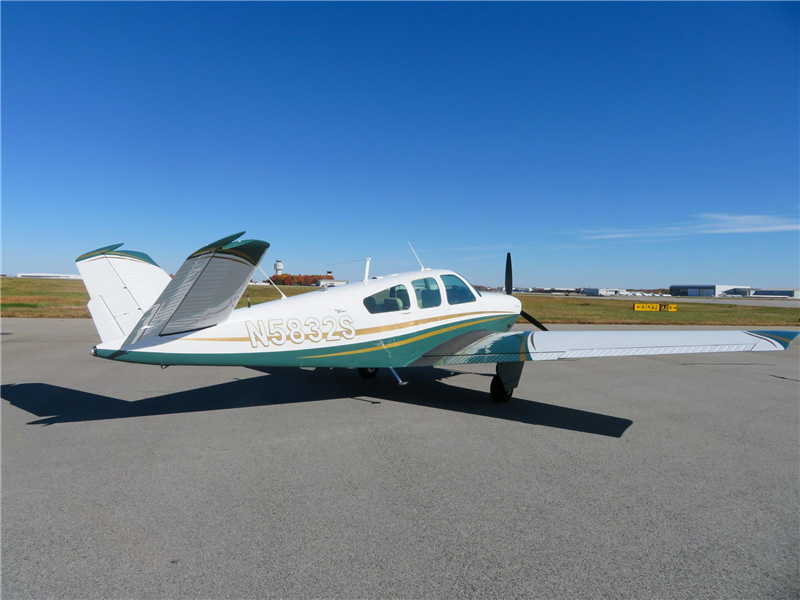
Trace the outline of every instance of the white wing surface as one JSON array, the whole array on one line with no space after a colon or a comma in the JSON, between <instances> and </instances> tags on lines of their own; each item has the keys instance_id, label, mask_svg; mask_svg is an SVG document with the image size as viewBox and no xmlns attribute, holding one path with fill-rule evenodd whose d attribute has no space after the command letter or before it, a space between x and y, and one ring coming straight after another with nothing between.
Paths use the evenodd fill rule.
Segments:
<instances>
[{"instance_id":1,"label":"white wing surface","mask_svg":"<svg viewBox=\"0 0 800 600\"><path fill-rule=\"evenodd\" d=\"M466 340L463 347L456 349L452 342L425 355L424 359L427 364L446 365L530 361L604 357L644 356L701 353L761 351L784 351L799 333L790 331L757 331L707 330L703 331L549 331L494 333L472 341Z\"/></svg>"}]
</instances>

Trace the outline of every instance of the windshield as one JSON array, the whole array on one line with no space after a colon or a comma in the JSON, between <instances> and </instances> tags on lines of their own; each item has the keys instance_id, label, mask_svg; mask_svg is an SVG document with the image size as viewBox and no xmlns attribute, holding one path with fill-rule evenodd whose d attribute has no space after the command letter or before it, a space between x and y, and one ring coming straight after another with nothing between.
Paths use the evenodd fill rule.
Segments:
<instances>
[{"instance_id":1,"label":"windshield","mask_svg":"<svg viewBox=\"0 0 800 600\"><path fill-rule=\"evenodd\" d=\"M448 304L453 305L472 302L476 300L475 296L465 282L455 275L441 275L442 281L444 285Z\"/></svg>"}]
</instances>

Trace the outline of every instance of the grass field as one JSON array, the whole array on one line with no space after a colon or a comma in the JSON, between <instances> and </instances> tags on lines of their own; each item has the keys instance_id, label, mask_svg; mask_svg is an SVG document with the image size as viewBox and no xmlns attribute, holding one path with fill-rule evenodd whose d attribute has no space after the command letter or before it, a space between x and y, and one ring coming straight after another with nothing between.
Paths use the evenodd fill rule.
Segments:
<instances>
[{"instance_id":1,"label":"grass field","mask_svg":"<svg viewBox=\"0 0 800 600\"><path fill-rule=\"evenodd\" d=\"M795 308L683 302L677 303L677 312L633 312L633 301L594 299L582 297L570 297L520 296L524 310L544 323L579 324L700 325L768 326L779 325L800 325L800 308ZM654 298L637 299L637 302L656 303ZM661 298L657 303L664 304L669 303L669 298Z\"/></svg>"},{"instance_id":2,"label":"grass field","mask_svg":"<svg viewBox=\"0 0 800 600\"><path fill-rule=\"evenodd\" d=\"M633 302L575 297L520 296L524 309L544 323L565 324L637 324L670 325L790 326L800 324L800 308L791 308L679 302L677 312L633 312ZM81 280L48 280L4 278L0 281L0 317L90 318L86 304L89 298ZM252 305L278 299L279 293L271 286L250 286L247 291ZM287 296L310 292L319 293L318 288L283 286L281 288ZM246 306L246 296L239 302L238 307Z\"/></svg>"},{"instance_id":3,"label":"grass field","mask_svg":"<svg viewBox=\"0 0 800 600\"><path fill-rule=\"evenodd\" d=\"M90 318L89 312L86 306L89 298L82 281L78 280L52 280L9 278L1 278L0 283L0 317L40 317L63 318Z\"/></svg>"}]
</instances>

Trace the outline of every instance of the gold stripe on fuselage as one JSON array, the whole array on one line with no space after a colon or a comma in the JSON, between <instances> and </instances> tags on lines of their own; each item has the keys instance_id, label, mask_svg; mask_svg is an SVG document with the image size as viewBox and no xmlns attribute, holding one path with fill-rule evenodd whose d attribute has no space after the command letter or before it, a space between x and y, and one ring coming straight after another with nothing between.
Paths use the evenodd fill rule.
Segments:
<instances>
[{"instance_id":1,"label":"gold stripe on fuselage","mask_svg":"<svg viewBox=\"0 0 800 600\"><path fill-rule=\"evenodd\" d=\"M247 337L234 337L212 338L193 338L183 337L172 341L187 341L218 342L249 342L251 338Z\"/></svg>"},{"instance_id":2,"label":"gold stripe on fuselage","mask_svg":"<svg viewBox=\"0 0 800 600\"><path fill-rule=\"evenodd\" d=\"M487 314L495 314L498 318L512 315L515 313L502 313L498 315L496 311L476 311L474 312L462 313L454 315L447 315L416 320L384 326L358 329L355 333L356 337L366 335L409 328L448 319L454 319L476 315ZM250 342L250 337L197 338L183 337L175 341L194 341L217 342ZM307 341L310 335L306 333L305 340Z\"/></svg>"},{"instance_id":3,"label":"gold stripe on fuselage","mask_svg":"<svg viewBox=\"0 0 800 600\"><path fill-rule=\"evenodd\" d=\"M462 313L454 315L445 315L410 321L396 324L360 329L356 330L356 335L367 335L375 333L379 333L431 323L443 320L486 314L497 314L497 311L476 311L474 312ZM506 313L510 315L515 313Z\"/></svg>"},{"instance_id":4,"label":"gold stripe on fuselage","mask_svg":"<svg viewBox=\"0 0 800 600\"><path fill-rule=\"evenodd\" d=\"M303 358L323 358L372 352L404 345L422 340L432 336L451 331L471 325L475 325L503 318L502 316L498 316L480 320L460 323L452 326L427 332L409 339L373 347L328 354L309 356Z\"/></svg>"}]
</instances>

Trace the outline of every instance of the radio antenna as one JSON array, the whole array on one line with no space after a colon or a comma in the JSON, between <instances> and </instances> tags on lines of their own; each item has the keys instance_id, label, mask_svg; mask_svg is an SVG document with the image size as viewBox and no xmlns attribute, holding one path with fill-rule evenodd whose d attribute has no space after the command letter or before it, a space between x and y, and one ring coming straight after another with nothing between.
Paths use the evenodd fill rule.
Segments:
<instances>
[{"instance_id":1,"label":"radio antenna","mask_svg":"<svg viewBox=\"0 0 800 600\"><path fill-rule=\"evenodd\" d=\"M408 243L415 257L419 263L422 271L426 270L425 269L422 263L412 245L410 241Z\"/></svg>"},{"instance_id":2,"label":"radio antenna","mask_svg":"<svg viewBox=\"0 0 800 600\"><path fill-rule=\"evenodd\" d=\"M369 277L369 273L370 265L371 258L365 258L363 259L359 259L355 260L336 263L325 265L329 267L341 265L348 264L365 261L366 264L365 269L364 282L368 281Z\"/></svg>"}]
</instances>

